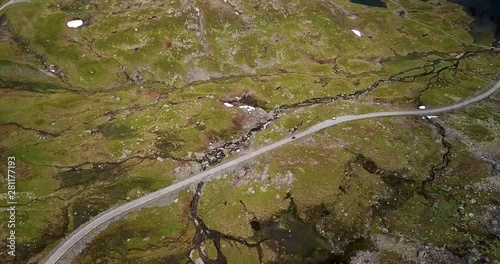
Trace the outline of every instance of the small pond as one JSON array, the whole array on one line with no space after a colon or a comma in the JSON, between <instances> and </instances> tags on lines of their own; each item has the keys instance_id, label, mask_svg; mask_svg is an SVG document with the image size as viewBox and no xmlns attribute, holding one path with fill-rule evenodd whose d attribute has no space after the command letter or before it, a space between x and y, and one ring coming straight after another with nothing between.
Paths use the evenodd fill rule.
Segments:
<instances>
[{"instance_id":1,"label":"small pond","mask_svg":"<svg viewBox=\"0 0 500 264\"><path fill-rule=\"evenodd\" d=\"M380 0L350 0L350 2L367 6L374 7L378 7L385 8L387 7L386 3Z\"/></svg>"},{"instance_id":2,"label":"small pond","mask_svg":"<svg viewBox=\"0 0 500 264\"><path fill-rule=\"evenodd\" d=\"M450 2L456 3L462 6L467 13L475 19L469 25L471 29L470 33L476 43L489 44L492 36L495 40L491 45L498 46L500 41L500 1L496 0L450 0Z\"/></svg>"}]
</instances>

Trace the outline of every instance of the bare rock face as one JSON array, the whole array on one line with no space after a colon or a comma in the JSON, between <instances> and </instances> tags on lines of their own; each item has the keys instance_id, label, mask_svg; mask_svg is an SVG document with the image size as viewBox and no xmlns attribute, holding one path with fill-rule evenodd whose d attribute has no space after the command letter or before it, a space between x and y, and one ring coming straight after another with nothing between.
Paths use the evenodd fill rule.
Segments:
<instances>
[{"instance_id":1,"label":"bare rock face","mask_svg":"<svg viewBox=\"0 0 500 264\"><path fill-rule=\"evenodd\" d=\"M379 258L380 254L378 252L366 251L358 251L355 256L351 258L350 263L351 264L378 264L379 262Z\"/></svg>"},{"instance_id":2,"label":"bare rock face","mask_svg":"<svg viewBox=\"0 0 500 264\"><path fill-rule=\"evenodd\" d=\"M238 124L242 130L247 131L254 129L261 126L266 123L273 118L273 112L268 112L263 108L265 103L254 97L254 94L251 92L242 92L236 96L232 96L224 100L225 103L230 105L230 107L235 107L239 108L239 117Z\"/></svg>"},{"instance_id":3,"label":"bare rock face","mask_svg":"<svg viewBox=\"0 0 500 264\"><path fill-rule=\"evenodd\" d=\"M180 180L185 179L195 174L200 172L202 168L201 164L200 164L196 162L191 162L185 166L175 168L174 173L175 171L176 178Z\"/></svg>"},{"instance_id":4,"label":"bare rock face","mask_svg":"<svg viewBox=\"0 0 500 264\"><path fill-rule=\"evenodd\" d=\"M245 119L245 122L243 122L243 129L245 130L249 130L263 123L272 118L273 115L271 113L267 112L263 109L258 107L256 107L250 111L242 111Z\"/></svg>"},{"instance_id":5,"label":"bare rock face","mask_svg":"<svg viewBox=\"0 0 500 264\"><path fill-rule=\"evenodd\" d=\"M267 165L262 172L257 171L256 169L250 166L245 166L236 170L235 171L235 176L233 177L232 186L237 187L253 182L257 182L261 184L259 188L261 192L266 192L268 187L273 186L277 189L288 188L292 185L295 180L294 174L290 171L288 171L284 174L279 174L281 173L270 175L269 172L269 165Z\"/></svg>"},{"instance_id":6,"label":"bare rock face","mask_svg":"<svg viewBox=\"0 0 500 264\"><path fill-rule=\"evenodd\" d=\"M404 260L422 264L427 263L427 264L436 263L451 263L455 264L460 263L464 263L465 261L444 248L435 247L422 245L420 242L397 240L396 238L383 235L376 235L373 239L375 247L381 252L393 252L401 256Z\"/></svg>"},{"instance_id":7,"label":"bare rock face","mask_svg":"<svg viewBox=\"0 0 500 264\"><path fill-rule=\"evenodd\" d=\"M494 235L500 238L500 206L498 205L486 205L488 206L484 206L483 214L479 216L478 217L480 222L486 229L489 233Z\"/></svg>"},{"instance_id":8,"label":"bare rock face","mask_svg":"<svg viewBox=\"0 0 500 264\"><path fill-rule=\"evenodd\" d=\"M0 16L0 41L4 41L9 40L12 36L8 29L8 27L7 20L5 16Z\"/></svg>"},{"instance_id":9,"label":"bare rock face","mask_svg":"<svg viewBox=\"0 0 500 264\"><path fill-rule=\"evenodd\" d=\"M444 249L432 248L429 249L419 250L417 257L417 263L430 263L428 264L435 263L464 263L464 261L460 258L459 257L454 255L450 252Z\"/></svg>"},{"instance_id":10,"label":"bare rock face","mask_svg":"<svg viewBox=\"0 0 500 264\"><path fill-rule=\"evenodd\" d=\"M209 70L205 68L202 68L198 66L195 66L189 70L186 79L186 83L190 83L198 81L204 81L209 80L213 78L219 78L223 75L219 72L214 72Z\"/></svg>"}]
</instances>

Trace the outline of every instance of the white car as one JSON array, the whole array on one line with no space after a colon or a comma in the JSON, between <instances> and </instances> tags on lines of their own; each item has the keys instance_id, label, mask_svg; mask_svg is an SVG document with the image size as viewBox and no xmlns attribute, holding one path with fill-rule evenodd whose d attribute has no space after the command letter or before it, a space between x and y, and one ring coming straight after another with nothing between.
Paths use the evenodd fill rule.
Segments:
<instances>
[{"instance_id":1,"label":"white car","mask_svg":"<svg viewBox=\"0 0 500 264\"><path fill-rule=\"evenodd\" d=\"M336 117L332 117L331 120L336 120Z\"/></svg>"}]
</instances>

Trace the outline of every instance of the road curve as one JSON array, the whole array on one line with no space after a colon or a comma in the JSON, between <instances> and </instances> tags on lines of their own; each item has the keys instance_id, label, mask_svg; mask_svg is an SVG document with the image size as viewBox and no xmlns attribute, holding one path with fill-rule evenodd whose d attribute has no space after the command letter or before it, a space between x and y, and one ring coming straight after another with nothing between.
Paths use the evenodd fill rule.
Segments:
<instances>
[{"instance_id":1,"label":"road curve","mask_svg":"<svg viewBox=\"0 0 500 264\"><path fill-rule=\"evenodd\" d=\"M500 88L500 80L489 89L473 97L459 103L439 108L422 110L378 112L358 115L339 116L334 120L329 119L313 126L303 132L297 133L281 140L214 167L194 176L176 183L110 210L107 211L97 216L87 223L83 227L76 230L64 240L53 250L49 254L45 263L50 264L54 264L73 246L92 231L112 218L129 212L134 209L139 208L146 203L153 201L160 197L183 189L192 184L203 180L210 176L213 176L242 163L252 159L257 156L277 148L300 138L304 137L321 130L335 125L351 121L372 118L396 116L405 116L409 115L418 116L423 116L434 115L459 109L480 101L490 96Z\"/></svg>"},{"instance_id":2,"label":"road curve","mask_svg":"<svg viewBox=\"0 0 500 264\"><path fill-rule=\"evenodd\" d=\"M0 11L7 7L8 6L16 3L29 2L29 0L10 0L10 1L6 3L2 6L0 7Z\"/></svg>"}]
</instances>

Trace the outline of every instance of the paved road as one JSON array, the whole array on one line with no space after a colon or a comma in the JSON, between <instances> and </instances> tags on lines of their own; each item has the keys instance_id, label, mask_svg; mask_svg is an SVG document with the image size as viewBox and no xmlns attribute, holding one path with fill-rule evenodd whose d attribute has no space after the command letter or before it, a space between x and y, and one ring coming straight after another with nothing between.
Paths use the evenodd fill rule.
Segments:
<instances>
[{"instance_id":1,"label":"paved road","mask_svg":"<svg viewBox=\"0 0 500 264\"><path fill-rule=\"evenodd\" d=\"M205 171L199 174L137 199L98 215L84 226L71 234L63 241L49 254L46 263L51 264L55 263L74 245L97 227L114 217L118 216L139 208L143 205L162 196L176 192L202 180L206 179L207 177L217 175L226 170L252 159L257 156L270 151L300 138L304 137L321 130L335 125L351 121L372 118L396 116L408 116L406 115L421 116L435 115L445 112L456 110L484 99L490 96L500 88L500 80L493 87L474 97L456 104L435 109L404 111L378 112L359 115L354 115L340 116L333 120L328 120L315 125L304 131L293 135L244 155Z\"/></svg>"},{"instance_id":2,"label":"paved road","mask_svg":"<svg viewBox=\"0 0 500 264\"><path fill-rule=\"evenodd\" d=\"M0 11L7 7L8 6L16 3L29 2L29 0L11 0L5 4L4 5L0 7Z\"/></svg>"}]
</instances>

